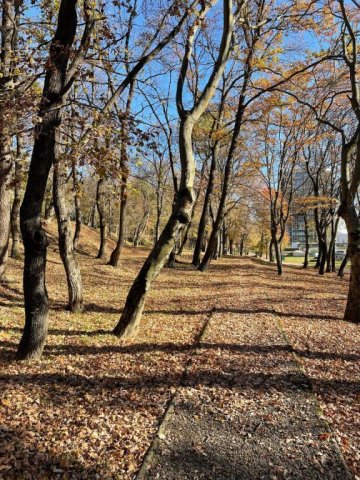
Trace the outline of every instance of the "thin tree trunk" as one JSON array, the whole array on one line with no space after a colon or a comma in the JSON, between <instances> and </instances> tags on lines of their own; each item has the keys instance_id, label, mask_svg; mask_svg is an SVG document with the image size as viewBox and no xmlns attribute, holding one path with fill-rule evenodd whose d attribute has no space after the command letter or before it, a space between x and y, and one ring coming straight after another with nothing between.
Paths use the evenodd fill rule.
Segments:
<instances>
[{"instance_id":1,"label":"thin tree trunk","mask_svg":"<svg viewBox=\"0 0 360 480\"><path fill-rule=\"evenodd\" d=\"M148 222L149 216L149 212L147 211L145 211L143 217L136 230L134 237L134 246L138 246L140 244L141 238L146 228Z\"/></svg>"},{"instance_id":2,"label":"thin tree trunk","mask_svg":"<svg viewBox=\"0 0 360 480\"><path fill-rule=\"evenodd\" d=\"M105 181L102 177L98 181L97 185L96 200L96 204L99 216L100 236L100 244L98 253L96 258L101 259L105 258L106 240L106 222L105 218L106 214L105 207Z\"/></svg>"},{"instance_id":3,"label":"thin tree trunk","mask_svg":"<svg viewBox=\"0 0 360 480\"><path fill-rule=\"evenodd\" d=\"M197 267L200 265L201 259L201 252L204 241L205 232L208 221L210 204L210 200L212 196L214 185L215 180L216 164L216 157L218 149L213 148L212 150L210 167L208 183L204 199L203 207L199 223L197 237L194 251L193 255L192 264Z\"/></svg>"},{"instance_id":4,"label":"thin tree trunk","mask_svg":"<svg viewBox=\"0 0 360 480\"><path fill-rule=\"evenodd\" d=\"M275 234L272 230L272 239L275 253L275 257L277 266L277 269L278 275L282 275L283 271L282 263L281 252L279 242L277 238L276 237L276 232Z\"/></svg>"},{"instance_id":5,"label":"thin tree trunk","mask_svg":"<svg viewBox=\"0 0 360 480\"><path fill-rule=\"evenodd\" d=\"M79 312L83 311L83 291L81 275L74 250L71 224L66 205L66 177L65 173L60 171L61 167L59 163L55 163L54 167L53 184L53 188L54 206L57 219L58 231L59 251L61 259L63 263L67 279L68 293L68 302L67 309L73 312Z\"/></svg>"},{"instance_id":6,"label":"thin tree trunk","mask_svg":"<svg viewBox=\"0 0 360 480\"><path fill-rule=\"evenodd\" d=\"M342 262L338 271L338 276L342 278L344 275L345 269L349 260L349 256L347 252Z\"/></svg>"},{"instance_id":7,"label":"thin tree trunk","mask_svg":"<svg viewBox=\"0 0 360 480\"><path fill-rule=\"evenodd\" d=\"M34 144L26 189L20 211L20 223L25 252L23 284L25 305L25 325L17 354L17 359L35 359L41 356L46 339L48 327L48 297L45 282L46 259L48 240L41 224L41 213L47 181L51 166L59 156L59 131L61 123L61 108L65 100L64 89L66 82L66 75L68 62L77 27L76 0L62 0L60 6L57 29L50 47L49 63L53 67L47 70L44 84L42 101L39 112L42 122L38 124Z\"/></svg>"},{"instance_id":8,"label":"thin tree trunk","mask_svg":"<svg viewBox=\"0 0 360 480\"><path fill-rule=\"evenodd\" d=\"M75 217L75 230L73 240L73 249L75 253L76 251L80 237L82 221L81 218L81 205L79 193L79 187L76 172L76 167L73 163L72 173L73 185L74 195Z\"/></svg>"},{"instance_id":9,"label":"thin tree trunk","mask_svg":"<svg viewBox=\"0 0 360 480\"><path fill-rule=\"evenodd\" d=\"M118 238L116 246L111 255L108 265L110 265L117 268L120 257L123 245L125 238L125 226L126 204L126 194L127 193L123 192L123 187L122 186L121 191L120 199L121 199L120 205L119 216L119 227ZM126 186L125 189L126 191Z\"/></svg>"},{"instance_id":10,"label":"thin tree trunk","mask_svg":"<svg viewBox=\"0 0 360 480\"><path fill-rule=\"evenodd\" d=\"M11 257L15 259L20 259L19 247L21 238L20 225L20 214L21 196L20 192L21 184L21 156L22 152L21 147L21 140L19 136L17 136L17 153L15 163L15 177L14 194L14 198L12 207L11 212L11 222L12 242Z\"/></svg>"},{"instance_id":11,"label":"thin tree trunk","mask_svg":"<svg viewBox=\"0 0 360 480\"><path fill-rule=\"evenodd\" d=\"M337 217L336 222L332 218L331 225L331 238L328 251L327 253L327 257L326 262L327 260L326 271L327 273L334 272L335 266L335 262L334 264L333 259L335 252L335 247L337 231L340 218L341 217Z\"/></svg>"},{"instance_id":12,"label":"thin tree trunk","mask_svg":"<svg viewBox=\"0 0 360 480\"><path fill-rule=\"evenodd\" d=\"M303 268L305 269L308 267L309 261L309 252L310 248L309 235L309 229L308 218L306 213L304 213L303 218L304 218L305 236L305 252Z\"/></svg>"},{"instance_id":13,"label":"thin tree trunk","mask_svg":"<svg viewBox=\"0 0 360 480\"><path fill-rule=\"evenodd\" d=\"M233 255L234 253L234 243L233 239L230 239L229 243L230 255Z\"/></svg>"}]
</instances>

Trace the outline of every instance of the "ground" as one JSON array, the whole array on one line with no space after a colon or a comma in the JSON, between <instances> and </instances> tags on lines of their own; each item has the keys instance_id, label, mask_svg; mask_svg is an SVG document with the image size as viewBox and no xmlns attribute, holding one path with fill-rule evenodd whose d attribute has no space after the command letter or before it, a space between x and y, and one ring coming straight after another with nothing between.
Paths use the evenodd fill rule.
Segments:
<instances>
[{"instance_id":1,"label":"ground","mask_svg":"<svg viewBox=\"0 0 360 480\"><path fill-rule=\"evenodd\" d=\"M119 340L110 333L119 318L126 294L147 253L145 249L125 248L120 266L117 270L94 258L98 239L96 233L85 227L79 257L84 279L86 313L73 315L65 311L66 291L63 270L52 235L48 261L47 282L51 304L49 337L42 360L31 364L13 361L23 322L20 261L10 261L9 283L0 287L0 380L1 384L0 435L0 479L125 479L140 478L275 479L290 478L339 479L360 476L360 370L359 327L341 320L345 305L348 277L340 279L333 275L320 278L315 272L286 268L282 278L278 277L273 267L254 263L249 259L226 258L216 262L207 273L201 274L185 263L174 269L164 269L148 299L138 336L130 341Z\"/></svg>"}]
</instances>

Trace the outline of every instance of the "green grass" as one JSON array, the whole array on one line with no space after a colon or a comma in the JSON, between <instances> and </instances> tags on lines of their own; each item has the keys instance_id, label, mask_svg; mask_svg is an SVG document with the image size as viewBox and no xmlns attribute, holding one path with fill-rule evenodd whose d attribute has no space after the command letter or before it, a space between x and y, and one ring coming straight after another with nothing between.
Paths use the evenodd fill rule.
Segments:
<instances>
[{"instance_id":1,"label":"green grass","mask_svg":"<svg viewBox=\"0 0 360 480\"><path fill-rule=\"evenodd\" d=\"M304 257L300 257L286 256L284 262L286 263L299 264L303 264L304 262ZM316 259L315 259L311 257L309 259L309 265L311 266L315 266ZM341 264L341 261L336 261L336 267L339 268Z\"/></svg>"}]
</instances>

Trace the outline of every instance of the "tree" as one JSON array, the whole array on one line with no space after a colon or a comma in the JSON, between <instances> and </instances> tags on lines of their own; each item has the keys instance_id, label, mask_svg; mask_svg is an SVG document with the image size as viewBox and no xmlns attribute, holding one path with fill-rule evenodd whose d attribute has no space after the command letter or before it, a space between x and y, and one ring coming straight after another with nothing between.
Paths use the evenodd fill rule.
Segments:
<instances>
[{"instance_id":1,"label":"tree","mask_svg":"<svg viewBox=\"0 0 360 480\"><path fill-rule=\"evenodd\" d=\"M152 250L130 290L125 304L124 311L114 331L116 335L127 336L134 333L140 320L146 297L153 281L160 272L173 249L181 231L190 220L194 201L193 191L195 166L192 143L192 136L195 124L204 112L212 98L218 83L224 71L229 54L233 27L232 0L223 0L223 31L219 54L208 81L202 93L190 110L184 109L183 98L184 85L193 50L193 45L196 33L211 5L204 4L193 23L188 30L185 52L180 71L177 87L176 100L178 113L180 118L179 135L179 143L181 166L181 178L175 206L169 219L159 239Z\"/></svg>"},{"instance_id":2,"label":"tree","mask_svg":"<svg viewBox=\"0 0 360 480\"><path fill-rule=\"evenodd\" d=\"M68 93L77 73L79 63L83 58L85 45L81 45L73 59L69 65L71 50L75 39L78 21L77 17L76 0L62 0L59 8L57 28L51 44L41 102L39 108L39 115L41 121L37 126L25 193L20 212L21 229L25 251L24 274L25 325L17 354L17 359L32 359L40 357L45 343L48 326L48 297L45 284L45 276L46 256L48 241L41 224L41 213L47 181L51 166L55 164L60 155L59 146L59 139L61 120L61 112ZM84 14L87 19L92 11L84 1Z\"/></svg>"}]
</instances>

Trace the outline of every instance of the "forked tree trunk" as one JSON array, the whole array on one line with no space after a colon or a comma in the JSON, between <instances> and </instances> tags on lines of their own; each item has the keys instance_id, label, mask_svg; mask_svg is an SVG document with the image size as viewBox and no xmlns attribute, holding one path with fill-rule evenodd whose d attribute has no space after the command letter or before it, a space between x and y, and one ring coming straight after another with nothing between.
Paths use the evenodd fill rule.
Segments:
<instances>
[{"instance_id":1,"label":"forked tree trunk","mask_svg":"<svg viewBox=\"0 0 360 480\"><path fill-rule=\"evenodd\" d=\"M20 222L25 251L24 273L23 280L25 307L25 326L17 354L17 359L32 359L40 357L46 340L48 325L48 297L45 282L46 256L48 241L41 224L41 212L49 173L51 166L59 156L59 130L61 123L61 108L65 99L64 92L68 62L77 27L76 0L62 0L58 16L58 23L55 35L50 47L49 63L53 67L47 70L43 90L43 95L39 112L42 122L38 124L33 149L25 193L20 212Z\"/></svg>"},{"instance_id":2,"label":"forked tree trunk","mask_svg":"<svg viewBox=\"0 0 360 480\"><path fill-rule=\"evenodd\" d=\"M67 280L68 292L68 302L67 309L73 312L79 312L83 311L83 291L81 275L74 250L71 224L66 205L66 175L61 169L61 165L57 162L54 166L53 185L53 191L54 205L57 219L58 231L59 253L64 266Z\"/></svg>"},{"instance_id":3,"label":"forked tree trunk","mask_svg":"<svg viewBox=\"0 0 360 480\"><path fill-rule=\"evenodd\" d=\"M179 139L181 170L181 178L175 206L169 219L163 231L139 273L128 294L123 313L114 331L116 335L127 336L131 335L136 331L143 310L146 297L153 282L167 261L171 252L174 248L182 230L190 221L194 202L194 195L195 163L192 145L192 135L195 124L204 112L213 96L218 83L224 71L230 48L233 27L232 0L224 0L224 23L222 39L219 54L208 82L200 97L190 111L183 109L183 89L187 71L192 53L192 47L196 32L201 24L201 20L210 6L204 3L196 23L189 29L185 53L178 82L176 99L178 111L180 116Z\"/></svg>"},{"instance_id":4,"label":"forked tree trunk","mask_svg":"<svg viewBox=\"0 0 360 480\"><path fill-rule=\"evenodd\" d=\"M100 238L100 244L98 253L96 258L101 259L105 258L106 238L106 218L105 220L106 215L105 194L105 180L102 178L100 178L97 183L96 204L99 216Z\"/></svg>"}]
</instances>

